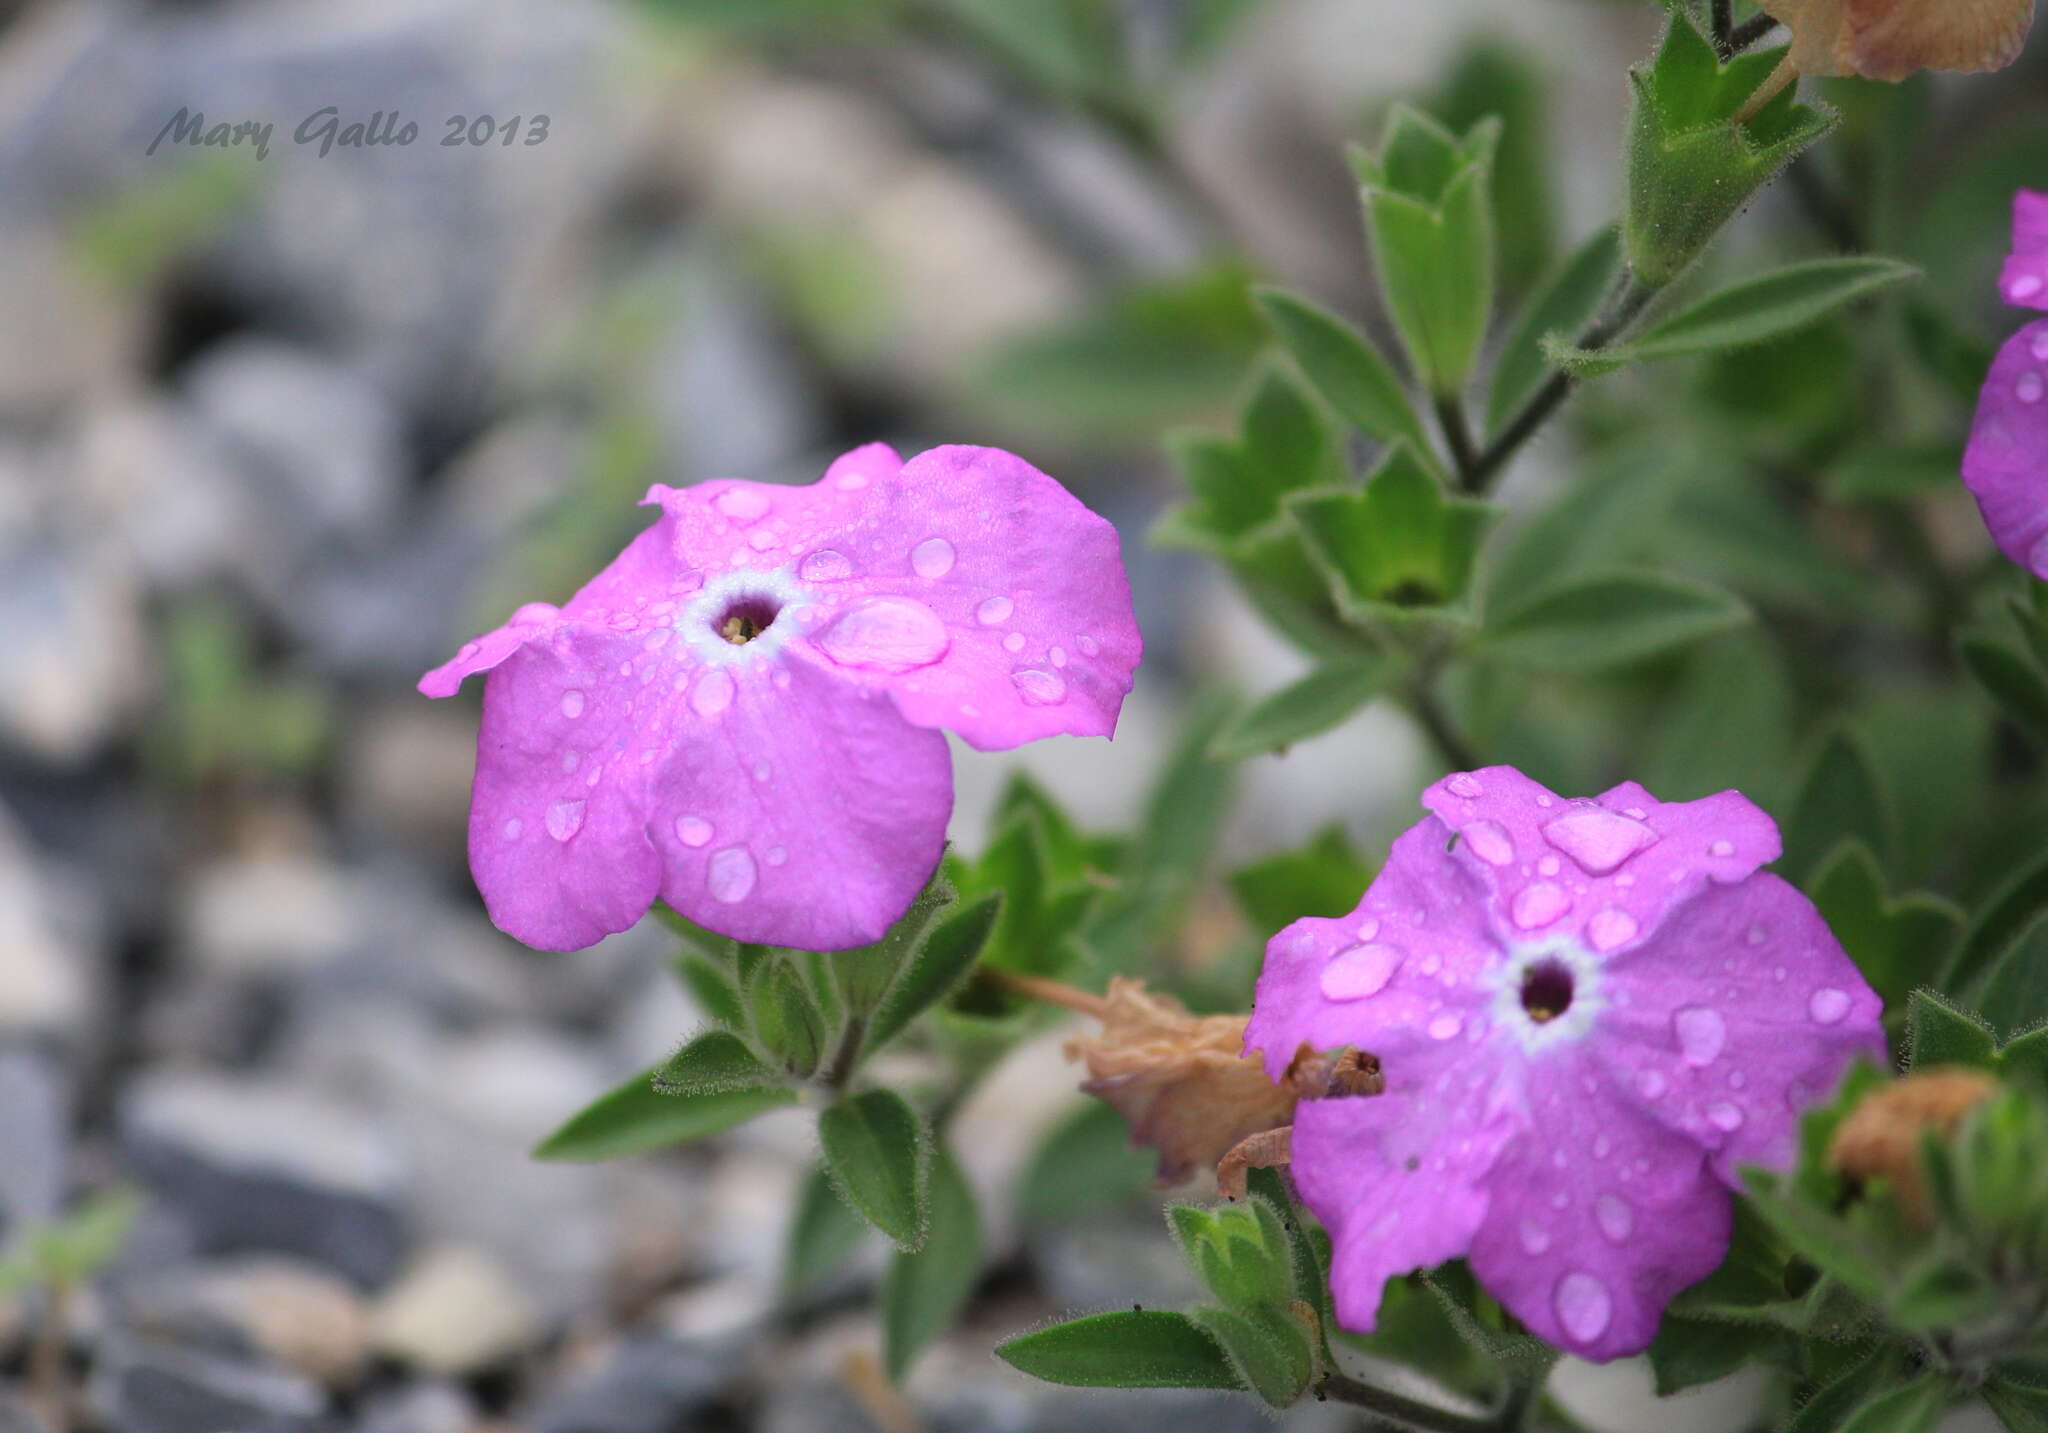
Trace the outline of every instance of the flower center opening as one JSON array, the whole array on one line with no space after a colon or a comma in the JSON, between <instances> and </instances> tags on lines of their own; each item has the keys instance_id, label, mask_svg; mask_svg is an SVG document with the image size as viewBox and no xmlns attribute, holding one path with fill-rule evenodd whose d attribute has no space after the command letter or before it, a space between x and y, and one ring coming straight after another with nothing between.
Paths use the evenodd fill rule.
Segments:
<instances>
[{"instance_id":1,"label":"flower center opening","mask_svg":"<svg viewBox=\"0 0 2048 1433\"><path fill-rule=\"evenodd\" d=\"M771 598L761 595L745 595L737 597L727 605L713 623L713 629L725 642L743 646L758 637L774 623L779 613L779 605Z\"/></svg>"},{"instance_id":2,"label":"flower center opening","mask_svg":"<svg viewBox=\"0 0 2048 1433\"><path fill-rule=\"evenodd\" d=\"M1565 965L1555 960L1544 960L1533 965L1526 971L1520 992L1521 1005L1535 1023L1546 1023L1567 1011L1572 1003L1574 984L1572 973Z\"/></svg>"}]
</instances>

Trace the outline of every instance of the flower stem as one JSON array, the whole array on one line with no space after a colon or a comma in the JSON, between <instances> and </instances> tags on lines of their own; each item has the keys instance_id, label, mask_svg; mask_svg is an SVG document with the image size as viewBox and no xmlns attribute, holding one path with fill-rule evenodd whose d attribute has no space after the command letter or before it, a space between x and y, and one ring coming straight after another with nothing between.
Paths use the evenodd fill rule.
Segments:
<instances>
[{"instance_id":1,"label":"flower stem","mask_svg":"<svg viewBox=\"0 0 2048 1433\"><path fill-rule=\"evenodd\" d=\"M1758 88L1735 114L1732 121L1738 127L1752 119L1779 94L1797 80L1799 72L1793 61L1792 52L1789 50Z\"/></svg>"},{"instance_id":2,"label":"flower stem","mask_svg":"<svg viewBox=\"0 0 2048 1433\"><path fill-rule=\"evenodd\" d=\"M1320 1396L1370 1411L1386 1422L1413 1433L1496 1433L1498 1426L1494 1419L1461 1414L1365 1384L1333 1370L1316 1385Z\"/></svg>"},{"instance_id":3,"label":"flower stem","mask_svg":"<svg viewBox=\"0 0 2048 1433\"><path fill-rule=\"evenodd\" d=\"M1473 485L1479 456L1474 446L1462 399L1454 394L1438 396L1434 403L1435 414L1462 488L1469 492L1475 490Z\"/></svg>"},{"instance_id":4,"label":"flower stem","mask_svg":"<svg viewBox=\"0 0 2048 1433\"><path fill-rule=\"evenodd\" d=\"M1484 764L1451 717L1442 700L1432 672L1420 678L1415 684L1412 696L1414 715L1446 761L1453 769L1471 770Z\"/></svg>"},{"instance_id":5,"label":"flower stem","mask_svg":"<svg viewBox=\"0 0 2048 1433\"><path fill-rule=\"evenodd\" d=\"M979 973L979 977L1009 992L1055 1005L1101 1019L1109 1009L1106 997L1070 985L1044 978L984 967Z\"/></svg>"},{"instance_id":6,"label":"flower stem","mask_svg":"<svg viewBox=\"0 0 2048 1433\"><path fill-rule=\"evenodd\" d=\"M1768 12L1755 15L1730 31L1723 59L1730 58L1746 50L1768 35L1777 28L1779 21Z\"/></svg>"},{"instance_id":7,"label":"flower stem","mask_svg":"<svg viewBox=\"0 0 2048 1433\"><path fill-rule=\"evenodd\" d=\"M838 1045L821 1079L825 1086L835 1092L844 1090L854 1073L865 1037L866 1019L855 1015L847 1021Z\"/></svg>"}]
</instances>

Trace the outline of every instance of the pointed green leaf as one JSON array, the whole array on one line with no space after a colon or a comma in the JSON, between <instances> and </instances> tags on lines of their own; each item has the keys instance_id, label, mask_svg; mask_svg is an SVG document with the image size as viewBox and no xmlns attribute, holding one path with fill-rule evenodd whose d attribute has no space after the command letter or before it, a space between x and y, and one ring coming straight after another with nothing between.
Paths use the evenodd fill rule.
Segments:
<instances>
[{"instance_id":1,"label":"pointed green leaf","mask_svg":"<svg viewBox=\"0 0 2048 1433\"><path fill-rule=\"evenodd\" d=\"M1919 276L1916 268L1893 260L1871 257L1843 257L1802 262L1737 282L1693 304L1625 342L1600 350L1602 359L1632 362L1725 350L1768 341L1820 319L1837 308L1883 288Z\"/></svg>"},{"instance_id":2,"label":"pointed green leaf","mask_svg":"<svg viewBox=\"0 0 2048 1433\"><path fill-rule=\"evenodd\" d=\"M1523 521L1504 533L1492 552L1487 579L1487 603L1510 608L1573 575L1640 563L1655 565L1668 545L1664 525L1677 491L1697 470L1696 458L1667 442L1649 438L1618 444Z\"/></svg>"},{"instance_id":3,"label":"pointed green leaf","mask_svg":"<svg viewBox=\"0 0 2048 1433\"><path fill-rule=\"evenodd\" d=\"M1890 1010L1905 999L1914 988L1932 983L1943 969L1962 925L1963 913L1946 900L1924 893L1891 898L1874 855L1863 841L1852 839L1839 844L1821 864L1807 884L1808 891L1833 933Z\"/></svg>"},{"instance_id":4,"label":"pointed green leaf","mask_svg":"<svg viewBox=\"0 0 2048 1433\"><path fill-rule=\"evenodd\" d=\"M1213 760L1228 761L1284 748L1339 725L1381 693L1391 677L1390 663L1382 660L1326 665L1248 707L1216 736L1209 748Z\"/></svg>"},{"instance_id":5,"label":"pointed green leaf","mask_svg":"<svg viewBox=\"0 0 2048 1433\"><path fill-rule=\"evenodd\" d=\"M1996 634L1980 632L1963 635L1957 642L1958 655L1967 671L1997 704L2004 715L2036 745L2048 745L2048 676L2028 651Z\"/></svg>"},{"instance_id":6,"label":"pointed green leaf","mask_svg":"<svg viewBox=\"0 0 2048 1433\"><path fill-rule=\"evenodd\" d=\"M1429 449L1420 418L1393 367L1365 337L1333 315L1302 298L1277 289L1255 289L1255 298L1280 343L1342 420L1366 434L1387 443L1406 438L1420 453Z\"/></svg>"},{"instance_id":7,"label":"pointed green leaf","mask_svg":"<svg viewBox=\"0 0 2048 1433\"><path fill-rule=\"evenodd\" d=\"M1592 672L1644 660L1751 621L1750 609L1732 595L1694 582L1647 571L1616 571L1567 579L1487 621L1477 649L1502 661L1566 672Z\"/></svg>"},{"instance_id":8,"label":"pointed green leaf","mask_svg":"<svg viewBox=\"0 0 2048 1433\"><path fill-rule=\"evenodd\" d=\"M1768 810L1777 810L1789 782L1795 718L1793 685L1784 654L1769 632L1752 628L1708 641L1687 655L1677 681L1651 726L1647 751L1640 764L1643 782L1669 799L1689 800L1727 789L1740 790Z\"/></svg>"},{"instance_id":9,"label":"pointed green leaf","mask_svg":"<svg viewBox=\"0 0 2048 1433\"><path fill-rule=\"evenodd\" d=\"M1366 188L1364 202L1383 294L1418 379L1432 394L1449 395L1458 391L1472 367L1491 312L1495 272L1489 177L1491 159L1459 168L1434 205L1395 190Z\"/></svg>"},{"instance_id":10,"label":"pointed green leaf","mask_svg":"<svg viewBox=\"0 0 2048 1433\"><path fill-rule=\"evenodd\" d=\"M1998 1055L1998 1067L2001 1074L2011 1080L2031 1083L2037 1092L2048 1093L2048 1025L2018 1036L2003 1046Z\"/></svg>"},{"instance_id":11,"label":"pointed green leaf","mask_svg":"<svg viewBox=\"0 0 2048 1433\"><path fill-rule=\"evenodd\" d=\"M818 1131L827 1171L848 1202L903 1250L915 1250L925 1243L930 1201L931 1145L923 1123L900 1096L888 1089L876 1089L827 1107L820 1115Z\"/></svg>"},{"instance_id":12,"label":"pointed green leaf","mask_svg":"<svg viewBox=\"0 0 2048 1433\"><path fill-rule=\"evenodd\" d=\"M1799 1342L1783 1330L1764 1326L1693 1318L1667 1312L1647 1353L1659 1398L1723 1378L1756 1361L1772 1361L1790 1353L1796 1356Z\"/></svg>"},{"instance_id":13,"label":"pointed green leaf","mask_svg":"<svg viewBox=\"0 0 2048 1433\"><path fill-rule=\"evenodd\" d=\"M1083 1387L1232 1389L1244 1387L1216 1340L1188 1315L1170 1311L1134 1310L1103 1313L1067 1321L1009 1340L995 1349L996 1355L1025 1374L1053 1383Z\"/></svg>"},{"instance_id":14,"label":"pointed green leaf","mask_svg":"<svg viewBox=\"0 0 2048 1433\"><path fill-rule=\"evenodd\" d=\"M2004 1380L1995 1376L1980 1390L1984 1401L2010 1433L2048 1433L2048 1389Z\"/></svg>"},{"instance_id":15,"label":"pointed green leaf","mask_svg":"<svg viewBox=\"0 0 2048 1433\"><path fill-rule=\"evenodd\" d=\"M1785 855L1781 869L1802 885L1827 854L1843 841L1859 841L1881 858L1893 849L1895 829L1892 803L1864 737L1848 728L1838 728L1828 734L1808 768L1785 826Z\"/></svg>"},{"instance_id":16,"label":"pointed green leaf","mask_svg":"<svg viewBox=\"0 0 2048 1433\"><path fill-rule=\"evenodd\" d=\"M1150 1187L1156 1161L1148 1151L1132 1146L1129 1128L1114 1108L1099 1100L1088 1100L1054 1128L1032 1157L1018 1188L1018 1204L1023 1217L1034 1225L1046 1227L1076 1226L1111 1209L1139 1204Z\"/></svg>"},{"instance_id":17,"label":"pointed green leaf","mask_svg":"<svg viewBox=\"0 0 2048 1433\"><path fill-rule=\"evenodd\" d=\"M869 1027L864 1049L871 1051L879 1048L905 1029L914 1018L950 993L967 975L986 948L1000 918L1006 898L1002 892L993 892L955 907L935 923L889 990Z\"/></svg>"},{"instance_id":18,"label":"pointed green leaf","mask_svg":"<svg viewBox=\"0 0 2048 1433\"><path fill-rule=\"evenodd\" d=\"M1298 1400L1304 1391L1313 1366L1305 1340L1298 1328L1291 1331L1274 1320L1259 1320L1232 1309L1205 1307L1193 1311L1192 1318L1222 1347L1240 1381L1273 1408L1285 1408Z\"/></svg>"},{"instance_id":19,"label":"pointed green leaf","mask_svg":"<svg viewBox=\"0 0 2048 1433\"><path fill-rule=\"evenodd\" d=\"M1830 1212L1807 1202L1795 1191L1778 1189L1767 1177L1751 1171L1747 1174L1750 1196L1757 1211L1787 1244L1825 1273L1830 1274L1868 1299L1883 1299L1890 1263L1887 1253Z\"/></svg>"},{"instance_id":20,"label":"pointed green leaf","mask_svg":"<svg viewBox=\"0 0 2048 1433\"><path fill-rule=\"evenodd\" d=\"M534 1150L536 1159L585 1162L622 1158L708 1136L797 1101L797 1090L779 1085L686 1096L663 1094L654 1087L659 1066L624 1082L569 1119Z\"/></svg>"},{"instance_id":21,"label":"pointed green leaf","mask_svg":"<svg viewBox=\"0 0 2048 1433\"><path fill-rule=\"evenodd\" d=\"M1619 231L1611 226L1597 232L1568 259L1530 301L1504 343L1494 369L1486 412L1488 434L1497 434L1544 383L1551 371L1542 345L1554 335L1568 342L1594 320L1616 283L1621 263Z\"/></svg>"},{"instance_id":22,"label":"pointed green leaf","mask_svg":"<svg viewBox=\"0 0 2048 1433\"><path fill-rule=\"evenodd\" d=\"M757 1088L777 1084L777 1077L738 1036L727 1030L713 1030L694 1037L654 1073L653 1084L660 1094L675 1096L703 1095Z\"/></svg>"},{"instance_id":23,"label":"pointed green leaf","mask_svg":"<svg viewBox=\"0 0 2048 1433\"><path fill-rule=\"evenodd\" d=\"M1977 912L1969 925L1939 986L1947 990L1965 993L1988 974L1998 959L2048 912L2048 852L2010 878Z\"/></svg>"},{"instance_id":24,"label":"pointed green leaf","mask_svg":"<svg viewBox=\"0 0 2048 1433\"><path fill-rule=\"evenodd\" d=\"M1326 826L1308 845L1297 850L1277 852L1230 874L1228 881L1240 907L1257 931L1276 931L1303 916L1339 917L1355 909L1373 873L1370 864L1357 854L1341 825Z\"/></svg>"},{"instance_id":25,"label":"pointed green leaf","mask_svg":"<svg viewBox=\"0 0 2048 1433\"><path fill-rule=\"evenodd\" d=\"M1913 1069L1921 1069L1950 1064L1990 1068L1994 1063L1995 1038L1983 1021L1930 990L1914 990L1908 1006L1907 1047Z\"/></svg>"},{"instance_id":26,"label":"pointed green leaf","mask_svg":"<svg viewBox=\"0 0 2048 1433\"><path fill-rule=\"evenodd\" d=\"M726 964L700 954L687 953L677 959L674 968L677 977L691 996L709 1017L721 1025L734 1029L745 1028L745 1010L736 980Z\"/></svg>"},{"instance_id":27,"label":"pointed green leaf","mask_svg":"<svg viewBox=\"0 0 2048 1433\"><path fill-rule=\"evenodd\" d=\"M1929 1372L1912 1382L1879 1394L1865 1402L1840 1425L1840 1433L1930 1433L1939 1421L1951 1395L1951 1384L1947 1375Z\"/></svg>"},{"instance_id":28,"label":"pointed green leaf","mask_svg":"<svg viewBox=\"0 0 2048 1433\"><path fill-rule=\"evenodd\" d=\"M1784 1433L1840 1433L1842 1424L1855 1408L1889 1381L1896 1358L1889 1346L1879 1344L1816 1392L1800 1408L1785 1428Z\"/></svg>"},{"instance_id":29,"label":"pointed green leaf","mask_svg":"<svg viewBox=\"0 0 2048 1433\"><path fill-rule=\"evenodd\" d=\"M950 1153L940 1146L932 1157L929 1229L922 1247L911 1253L897 1252L892 1258L881 1299L885 1363L891 1378L900 1380L918 1353L951 1323L980 1280L983 1258L979 1217L973 1194Z\"/></svg>"}]
</instances>

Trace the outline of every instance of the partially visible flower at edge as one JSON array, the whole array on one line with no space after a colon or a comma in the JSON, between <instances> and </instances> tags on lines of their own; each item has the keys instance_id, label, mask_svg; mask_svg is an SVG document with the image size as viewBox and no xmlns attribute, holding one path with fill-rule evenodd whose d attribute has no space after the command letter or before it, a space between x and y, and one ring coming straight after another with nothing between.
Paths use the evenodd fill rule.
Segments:
<instances>
[{"instance_id":1,"label":"partially visible flower at edge","mask_svg":"<svg viewBox=\"0 0 2048 1433\"><path fill-rule=\"evenodd\" d=\"M1789 61L1801 73L1819 76L1852 76L1897 82L1922 69L1976 73L2004 68L2020 55L2032 22L2035 0L1761 0L1762 8L1787 26L1793 35Z\"/></svg>"},{"instance_id":2,"label":"partially visible flower at edge","mask_svg":"<svg viewBox=\"0 0 2048 1433\"><path fill-rule=\"evenodd\" d=\"M1776 825L1738 792L1671 804L1628 782L1593 800L1564 801L1511 767L1452 774L1423 793L1430 815L1395 841L1386 864L1352 916L1298 920L1270 942L1246 1039L1278 1080L1300 1047L1369 1049L1381 1058L1386 1092L1375 1098L1306 1101L1295 1113L1291 1169L1298 1191L1335 1240L1331 1282L1340 1323L1370 1332L1387 1278L1463 1255L1490 1293L1540 1336L1582 1357L1603 1361L1645 1349L1671 1296L1714 1270L1726 1252L1737 1166L1789 1164L1798 1113L1825 1095L1856 1055L1884 1058L1880 1003L1803 894L1760 867L1781 853Z\"/></svg>"},{"instance_id":3,"label":"partially visible flower at edge","mask_svg":"<svg viewBox=\"0 0 2048 1433\"><path fill-rule=\"evenodd\" d=\"M845 454L805 488L726 479L647 493L661 516L562 608L531 603L420 680L426 696L451 696L468 674L487 671L469 834L471 867L494 922L536 948L578 949L634 924L658 897L696 923L738 940L831 951L878 940L937 868L953 797L946 727L980 750L1006 749L1045 735L1110 735L1142 651L1115 528L1026 461L998 449L948 445L905 461L879 442Z\"/></svg>"},{"instance_id":4,"label":"partially visible flower at edge","mask_svg":"<svg viewBox=\"0 0 2048 1433\"><path fill-rule=\"evenodd\" d=\"M1976 499L1986 525L2001 552L2039 578L2048 579L2048 319L2038 319L2022 327L2001 346L1983 385L1962 465L1962 479ZM2019 191L2015 194L2012 249L2000 276L2001 293L2009 305L2048 310L2048 192Z\"/></svg>"}]
</instances>

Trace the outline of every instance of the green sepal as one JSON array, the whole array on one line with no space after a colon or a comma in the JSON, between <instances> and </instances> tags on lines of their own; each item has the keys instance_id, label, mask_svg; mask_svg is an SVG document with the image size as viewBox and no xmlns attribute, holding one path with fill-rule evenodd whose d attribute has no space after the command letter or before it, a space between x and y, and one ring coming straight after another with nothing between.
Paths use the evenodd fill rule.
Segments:
<instances>
[{"instance_id":1,"label":"green sepal","mask_svg":"<svg viewBox=\"0 0 2048 1433\"><path fill-rule=\"evenodd\" d=\"M1486 503L1448 494L1439 480L1405 443L1396 443L1369 477L1362 490L1323 489L1295 494L1286 505L1309 556L1324 577L1338 611L1351 621L1369 623L1383 616L1419 609L1440 609L1460 603L1466 595L1481 537L1499 511Z\"/></svg>"},{"instance_id":2,"label":"green sepal","mask_svg":"<svg viewBox=\"0 0 2048 1433\"><path fill-rule=\"evenodd\" d=\"M1944 1065L1958 1065L1988 1069L1994 1065L1995 1038L1989 1027L1978 1017L1967 1012L1931 990L1923 989L1911 993L1908 1007L1906 1048L1912 1069L1922 1070Z\"/></svg>"},{"instance_id":3,"label":"green sepal","mask_svg":"<svg viewBox=\"0 0 2048 1433\"><path fill-rule=\"evenodd\" d=\"M778 1076L735 1034L727 1030L711 1030L692 1038L655 1071L652 1083L660 1094L682 1097L715 1094L777 1084Z\"/></svg>"}]
</instances>

